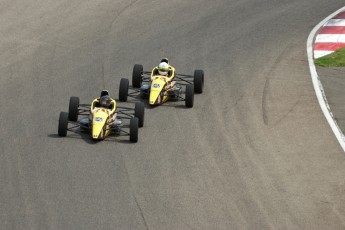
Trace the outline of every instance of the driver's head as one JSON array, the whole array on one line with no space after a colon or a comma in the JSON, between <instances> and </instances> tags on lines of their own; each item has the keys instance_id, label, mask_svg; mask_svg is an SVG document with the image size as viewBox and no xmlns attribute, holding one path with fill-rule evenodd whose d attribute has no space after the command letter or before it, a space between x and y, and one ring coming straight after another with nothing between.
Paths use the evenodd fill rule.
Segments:
<instances>
[{"instance_id":1,"label":"driver's head","mask_svg":"<svg viewBox=\"0 0 345 230\"><path fill-rule=\"evenodd\" d=\"M100 98L100 105L105 108L109 108L111 103L111 101L110 97L107 95L103 96Z\"/></svg>"},{"instance_id":2,"label":"driver's head","mask_svg":"<svg viewBox=\"0 0 345 230\"><path fill-rule=\"evenodd\" d=\"M168 74L169 69L169 65L165 62L161 62L158 66L158 71L160 75L164 76Z\"/></svg>"}]
</instances>

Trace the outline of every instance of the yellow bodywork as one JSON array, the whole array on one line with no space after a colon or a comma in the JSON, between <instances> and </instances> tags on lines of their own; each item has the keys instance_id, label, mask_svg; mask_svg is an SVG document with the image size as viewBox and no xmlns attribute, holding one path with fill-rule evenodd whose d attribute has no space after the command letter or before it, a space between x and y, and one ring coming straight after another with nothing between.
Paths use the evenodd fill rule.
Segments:
<instances>
[{"instance_id":1,"label":"yellow bodywork","mask_svg":"<svg viewBox=\"0 0 345 230\"><path fill-rule=\"evenodd\" d=\"M158 77L154 79L151 84L151 87L149 99L149 103L150 105L159 104L164 102L168 100L168 97L164 91L162 94L162 90L165 88L166 82L164 79L164 77L160 77L156 76Z\"/></svg>"},{"instance_id":2,"label":"yellow bodywork","mask_svg":"<svg viewBox=\"0 0 345 230\"><path fill-rule=\"evenodd\" d=\"M116 108L116 104L115 100L111 99L114 104L114 108L110 109L103 108L94 106L98 101L99 103L99 99L96 99L92 102L91 107L91 115L92 123L91 121L92 126L91 133L91 137L94 139L103 139L111 134L110 126L110 122L108 121L110 118L114 119L116 118L112 115L115 113Z\"/></svg>"},{"instance_id":3,"label":"yellow bodywork","mask_svg":"<svg viewBox=\"0 0 345 230\"><path fill-rule=\"evenodd\" d=\"M151 83L149 99L149 103L150 105L161 104L167 101L169 98L165 90L166 85L172 81L175 76L175 71L174 67L170 66L169 69L171 73L171 75L169 76L165 76L157 75L157 67L153 68L151 72L151 78L150 76Z\"/></svg>"}]
</instances>

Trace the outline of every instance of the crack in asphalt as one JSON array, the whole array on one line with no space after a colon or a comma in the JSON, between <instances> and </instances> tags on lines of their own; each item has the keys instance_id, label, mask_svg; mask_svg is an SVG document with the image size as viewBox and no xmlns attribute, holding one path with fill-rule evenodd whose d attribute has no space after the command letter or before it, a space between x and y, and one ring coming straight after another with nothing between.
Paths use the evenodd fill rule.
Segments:
<instances>
[{"instance_id":1,"label":"crack in asphalt","mask_svg":"<svg viewBox=\"0 0 345 230\"><path fill-rule=\"evenodd\" d=\"M121 156L124 163L124 168L126 173L129 189L134 199L134 201L138 209L142 220L146 230L149 230L149 228L145 217L142 209L139 203L132 186L130 179L129 174L126 163L124 158L121 153ZM122 14L137 2L140 0L135 0L129 4L120 11L120 13L115 16L111 22L109 26L108 33L107 37L109 37L110 32L117 20ZM101 73L102 71L102 85L104 89L105 87L105 81L106 83L105 76L105 63L103 60L102 68ZM107 43L108 39L106 39L106 41L104 43L104 47L103 49L105 50L107 46Z\"/></svg>"},{"instance_id":2,"label":"crack in asphalt","mask_svg":"<svg viewBox=\"0 0 345 230\"><path fill-rule=\"evenodd\" d=\"M109 37L110 32L117 20L122 14L132 6L140 0L135 0L126 6L114 17L109 26L108 33L106 37ZM105 69L104 62L103 60L102 69L102 84L103 90L105 87ZM109 39L106 39L104 43L103 51L104 49L104 52L107 46L108 40Z\"/></svg>"},{"instance_id":3,"label":"crack in asphalt","mask_svg":"<svg viewBox=\"0 0 345 230\"><path fill-rule=\"evenodd\" d=\"M263 120L265 125L268 125L267 108L266 107L267 103L267 99L269 84L270 79L268 78L266 78L266 79L263 92L262 103L262 108Z\"/></svg>"},{"instance_id":4,"label":"crack in asphalt","mask_svg":"<svg viewBox=\"0 0 345 230\"><path fill-rule=\"evenodd\" d=\"M132 194L133 196L138 209L139 209L140 214L142 218L144 224L147 230L149 230L149 228L145 218L143 212L139 203L133 191L132 190ZM126 170L127 172L127 169Z\"/></svg>"},{"instance_id":5,"label":"crack in asphalt","mask_svg":"<svg viewBox=\"0 0 345 230\"><path fill-rule=\"evenodd\" d=\"M122 154L121 155L122 160L124 163L124 167L126 174L128 184L129 188L130 191L134 199L136 205L138 209L143 222L145 226L146 230L149 230L149 228L145 217L142 209L138 201L132 186L130 179L129 174L125 160Z\"/></svg>"}]
</instances>

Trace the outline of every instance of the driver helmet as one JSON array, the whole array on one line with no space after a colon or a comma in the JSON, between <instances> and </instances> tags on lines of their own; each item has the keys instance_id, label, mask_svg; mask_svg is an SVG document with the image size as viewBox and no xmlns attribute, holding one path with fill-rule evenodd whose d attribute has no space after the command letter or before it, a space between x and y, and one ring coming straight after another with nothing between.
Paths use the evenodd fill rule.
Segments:
<instances>
[{"instance_id":1,"label":"driver helmet","mask_svg":"<svg viewBox=\"0 0 345 230\"><path fill-rule=\"evenodd\" d=\"M160 62L167 62L165 63L169 64L168 58L164 58L160 60L162 61Z\"/></svg>"},{"instance_id":2,"label":"driver helmet","mask_svg":"<svg viewBox=\"0 0 345 230\"><path fill-rule=\"evenodd\" d=\"M169 69L169 65L165 62L161 62L158 66L158 71L160 75L164 76L168 74Z\"/></svg>"},{"instance_id":3,"label":"driver helmet","mask_svg":"<svg viewBox=\"0 0 345 230\"><path fill-rule=\"evenodd\" d=\"M101 97L108 95L109 97L109 91L107 90L102 90L100 96Z\"/></svg>"},{"instance_id":4,"label":"driver helmet","mask_svg":"<svg viewBox=\"0 0 345 230\"><path fill-rule=\"evenodd\" d=\"M100 98L100 105L105 108L109 108L111 103L111 101L110 97L107 95L103 96Z\"/></svg>"}]
</instances>

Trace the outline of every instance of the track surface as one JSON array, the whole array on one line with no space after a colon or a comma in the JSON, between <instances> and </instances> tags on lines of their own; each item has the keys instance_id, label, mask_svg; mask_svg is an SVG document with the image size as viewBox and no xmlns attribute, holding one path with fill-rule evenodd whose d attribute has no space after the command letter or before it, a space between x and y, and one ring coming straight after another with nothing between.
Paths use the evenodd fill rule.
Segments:
<instances>
[{"instance_id":1,"label":"track surface","mask_svg":"<svg viewBox=\"0 0 345 230\"><path fill-rule=\"evenodd\" d=\"M5 0L0 3L0 100L1 104L0 165L0 229L269 229L345 229L345 157L322 114L312 88L305 49L306 40L311 29L322 19L345 3L340 1L331 4L327 1L316 0L310 5L310 0L245 0L151 1L77 0L13 1ZM181 106L162 106L147 110L145 127L140 130L139 144L129 144L125 141L105 141L96 144L72 134L67 138L56 138L58 111L67 110L69 96L76 95L88 104L105 86L116 96L121 76L130 76L133 63L142 63L148 70L166 55L180 73L193 73L194 68L203 68L206 74L205 94L195 97L195 109L185 109Z\"/></svg>"},{"instance_id":2,"label":"track surface","mask_svg":"<svg viewBox=\"0 0 345 230\"><path fill-rule=\"evenodd\" d=\"M320 79L327 97L327 100L331 108L332 113L339 127L344 134L345 131L345 107L344 103L345 98L344 75L344 68L340 67L318 67L317 70Z\"/></svg>"}]
</instances>

